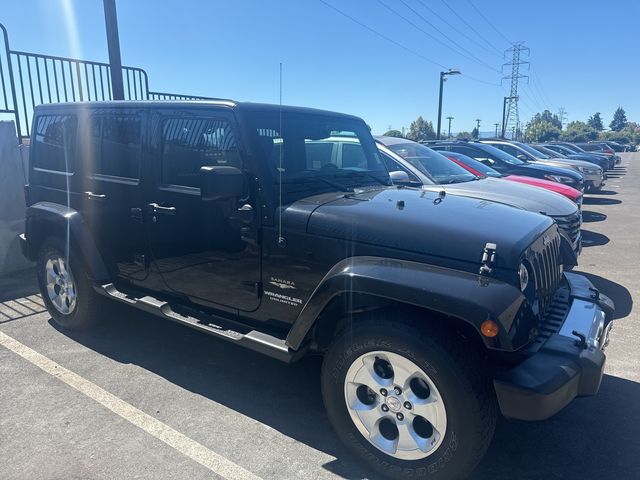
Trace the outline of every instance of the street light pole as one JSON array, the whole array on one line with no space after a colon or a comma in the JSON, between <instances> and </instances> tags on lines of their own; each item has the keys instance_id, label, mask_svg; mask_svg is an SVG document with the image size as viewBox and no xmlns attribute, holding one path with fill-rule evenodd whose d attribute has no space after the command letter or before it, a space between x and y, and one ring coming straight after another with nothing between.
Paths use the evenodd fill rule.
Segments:
<instances>
[{"instance_id":1,"label":"street light pole","mask_svg":"<svg viewBox=\"0 0 640 480\"><path fill-rule=\"evenodd\" d=\"M114 100L124 100L124 90L119 38L115 0L103 0L104 11L107 39L110 69L111 73L111 81Z\"/></svg>"},{"instance_id":2,"label":"street light pole","mask_svg":"<svg viewBox=\"0 0 640 480\"><path fill-rule=\"evenodd\" d=\"M444 72L440 72L439 95L438 111L437 124L437 139L439 140L441 136L441 123L442 107L443 89L444 81L446 80L446 76L450 75L454 75L461 74L461 71L453 69L449 69L448 71Z\"/></svg>"},{"instance_id":3,"label":"street light pole","mask_svg":"<svg viewBox=\"0 0 640 480\"><path fill-rule=\"evenodd\" d=\"M497 123L494 123L495 129L495 136L497 139L498 135L498 126L501 124Z\"/></svg>"},{"instance_id":4,"label":"street light pole","mask_svg":"<svg viewBox=\"0 0 640 480\"><path fill-rule=\"evenodd\" d=\"M445 118L449 119L448 120L448 134L447 138L451 138L451 122L454 117L450 116L449 116Z\"/></svg>"},{"instance_id":5,"label":"street light pole","mask_svg":"<svg viewBox=\"0 0 640 480\"><path fill-rule=\"evenodd\" d=\"M480 130L479 130L481 119L477 119L475 120L477 123L476 128L477 134L477 138L479 138L480 134Z\"/></svg>"}]
</instances>

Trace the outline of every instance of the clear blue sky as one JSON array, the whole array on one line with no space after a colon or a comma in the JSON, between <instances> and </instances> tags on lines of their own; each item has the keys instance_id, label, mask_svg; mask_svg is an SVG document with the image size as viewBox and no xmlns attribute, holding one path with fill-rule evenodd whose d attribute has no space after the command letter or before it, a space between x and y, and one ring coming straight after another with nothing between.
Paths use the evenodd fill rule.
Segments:
<instances>
[{"instance_id":1,"label":"clear blue sky","mask_svg":"<svg viewBox=\"0 0 640 480\"><path fill-rule=\"evenodd\" d=\"M531 50L531 83L521 86L521 119L525 121L541 109L565 107L569 120L582 120L599 110L607 126L617 105L624 106L629 120L640 121L639 58L640 1L635 0L587 1L581 0L543 1L471 0L496 29L489 25L466 0L325 0L382 35L416 52L410 52L336 12L318 0L121 0L117 2L123 64L142 67L148 71L151 89L272 103L278 102L278 64L284 62L284 103L348 112L363 117L378 134L391 127L407 127L419 114L436 124L439 72L442 66L459 68L467 75L452 77L445 85L443 117L454 116L452 131L472 130L476 118L482 119L481 131L492 131L501 118L502 100L509 82L500 87L501 51L509 47L508 41L523 41ZM104 61L108 60L101 0L1 0L0 21L7 27L13 49ZM482 39L460 19L472 25Z\"/></svg>"}]
</instances>

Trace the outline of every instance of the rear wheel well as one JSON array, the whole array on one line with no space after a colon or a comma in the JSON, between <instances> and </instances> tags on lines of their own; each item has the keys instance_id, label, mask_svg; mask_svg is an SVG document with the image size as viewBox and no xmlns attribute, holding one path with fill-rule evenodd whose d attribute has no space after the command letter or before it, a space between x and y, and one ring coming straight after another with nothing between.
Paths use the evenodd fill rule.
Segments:
<instances>
[{"instance_id":1,"label":"rear wheel well","mask_svg":"<svg viewBox=\"0 0 640 480\"><path fill-rule=\"evenodd\" d=\"M31 222L28 239L29 243L30 256L35 261L44 242L49 238L60 238L64 240L66 237L66 232L64 231L64 227L57 222L47 218L32 219Z\"/></svg>"},{"instance_id":2,"label":"rear wheel well","mask_svg":"<svg viewBox=\"0 0 640 480\"><path fill-rule=\"evenodd\" d=\"M454 334L473 348L479 351L483 350L485 346L477 329L467 322L457 317L450 316L434 310L372 295L357 293L343 293L333 298L320 315L309 334L313 350L323 353L327 350L337 332L346 328L361 317L372 311L387 310L389 314L400 322L411 323L422 329L430 327L448 331Z\"/></svg>"}]
</instances>

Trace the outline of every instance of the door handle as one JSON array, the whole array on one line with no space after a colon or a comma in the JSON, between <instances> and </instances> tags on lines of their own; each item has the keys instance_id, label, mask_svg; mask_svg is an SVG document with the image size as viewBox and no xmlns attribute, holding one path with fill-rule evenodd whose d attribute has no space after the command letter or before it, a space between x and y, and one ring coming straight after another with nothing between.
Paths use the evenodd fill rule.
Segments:
<instances>
[{"instance_id":1,"label":"door handle","mask_svg":"<svg viewBox=\"0 0 640 480\"><path fill-rule=\"evenodd\" d=\"M87 199L92 200L99 201L103 201L107 198L105 194L99 194L88 191L84 192L84 193Z\"/></svg>"},{"instance_id":2,"label":"door handle","mask_svg":"<svg viewBox=\"0 0 640 480\"><path fill-rule=\"evenodd\" d=\"M177 211L175 207L171 206L162 206L156 203L152 203L148 205L151 207L152 212L156 214L173 215L175 215Z\"/></svg>"}]
</instances>

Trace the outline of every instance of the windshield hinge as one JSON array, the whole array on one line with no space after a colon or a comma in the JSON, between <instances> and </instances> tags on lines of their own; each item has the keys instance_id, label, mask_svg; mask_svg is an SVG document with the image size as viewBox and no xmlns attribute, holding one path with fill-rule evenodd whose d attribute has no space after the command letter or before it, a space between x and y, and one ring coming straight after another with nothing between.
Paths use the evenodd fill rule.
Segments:
<instances>
[{"instance_id":1,"label":"windshield hinge","mask_svg":"<svg viewBox=\"0 0 640 480\"><path fill-rule=\"evenodd\" d=\"M495 261L496 252L497 248L496 244L492 243L486 243L483 253L482 260L482 265L479 270L479 275L487 275L492 273L492 266Z\"/></svg>"}]
</instances>

